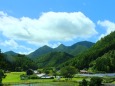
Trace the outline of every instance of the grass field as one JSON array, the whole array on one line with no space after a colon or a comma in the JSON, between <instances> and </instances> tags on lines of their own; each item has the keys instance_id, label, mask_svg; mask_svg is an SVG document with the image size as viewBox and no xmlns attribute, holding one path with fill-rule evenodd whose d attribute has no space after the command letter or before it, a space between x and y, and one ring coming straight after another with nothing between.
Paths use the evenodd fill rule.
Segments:
<instances>
[{"instance_id":1,"label":"grass field","mask_svg":"<svg viewBox=\"0 0 115 86\"><path fill-rule=\"evenodd\" d=\"M6 78L3 78L2 83L15 82L21 82L23 80L20 80L20 76L21 74L25 74L25 72L12 72L10 73L6 73L7 77L6 75Z\"/></svg>"},{"instance_id":2,"label":"grass field","mask_svg":"<svg viewBox=\"0 0 115 86\"><path fill-rule=\"evenodd\" d=\"M2 81L3 84L11 84L20 83L18 84L25 83L33 83L46 84L53 84L51 83L56 84L60 84L62 86L61 84L68 84L66 83L70 84L72 84L68 86L70 86L73 84L76 84L72 86L74 86L78 85L78 82L81 81L82 81L83 77L81 77L73 78L73 79L66 82L65 83L65 78L61 78L61 79L58 83L57 79L34 79L22 80L20 79L20 75L25 74L25 72L12 72L10 73L6 73L7 77L6 75L6 79L5 77Z\"/></svg>"}]
</instances>

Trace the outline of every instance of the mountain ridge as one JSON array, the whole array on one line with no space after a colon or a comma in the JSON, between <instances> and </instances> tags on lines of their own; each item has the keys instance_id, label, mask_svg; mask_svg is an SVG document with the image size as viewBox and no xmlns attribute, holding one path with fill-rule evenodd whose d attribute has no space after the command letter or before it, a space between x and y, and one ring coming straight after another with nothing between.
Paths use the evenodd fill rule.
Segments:
<instances>
[{"instance_id":1,"label":"mountain ridge","mask_svg":"<svg viewBox=\"0 0 115 86\"><path fill-rule=\"evenodd\" d=\"M54 48L52 48L46 45L42 47L39 48L33 52L29 54L28 53L28 57L34 59L32 58L36 58L42 55L52 52L65 52L75 56L84 51L91 47L93 44L94 46L94 43L86 41L82 41L77 43L76 43L70 46L65 46L64 44L60 44L58 47ZM85 44L86 42L86 46ZM89 42L89 46L88 44ZM88 46L87 47L87 45L88 45ZM77 52L77 53L76 54L76 52Z\"/></svg>"}]
</instances>

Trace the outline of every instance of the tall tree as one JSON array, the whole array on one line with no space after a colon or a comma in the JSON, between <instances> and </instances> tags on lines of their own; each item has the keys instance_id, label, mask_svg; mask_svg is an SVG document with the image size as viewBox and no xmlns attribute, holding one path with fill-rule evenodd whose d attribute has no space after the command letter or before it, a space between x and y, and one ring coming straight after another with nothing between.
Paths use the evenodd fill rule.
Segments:
<instances>
[{"instance_id":1,"label":"tall tree","mask_svg":"<svg viewBox=\"0 0 115 86\"><path fill-rule=\"evenodd\" d=\"M70 79L68 78L73 78L74 76L77 72L76 68L71 66L67 66L61 69L61 75L64 76L64 77Z\"/></svg>"}]
</instances>

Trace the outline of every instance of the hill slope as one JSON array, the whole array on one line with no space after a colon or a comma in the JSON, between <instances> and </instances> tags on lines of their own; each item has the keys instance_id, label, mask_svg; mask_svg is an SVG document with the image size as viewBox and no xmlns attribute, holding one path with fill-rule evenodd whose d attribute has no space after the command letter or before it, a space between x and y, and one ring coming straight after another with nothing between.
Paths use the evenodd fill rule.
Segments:
<instances>
[{"instance_id":1,"label":"hill slope","mask_svg":"<svg viewBox=\"0 0 115 86\"><path fill-rule=\"evenodd\" d=\"M73 56L69 54L62 52L53 52L46 54L40 57L35 59L36 62L39 68L42 67L40 68L47 67L55 67L64 62L72 58L73 58Z\"/></svg>"},{"instance_id":2,"label":"hill slope","mask_svg":"<svg viewBox=\"0 0 115 86\"><path fill-rule=\"evenodd\" d=\"M42 47L29 54L28 57L33 59L38 57L44 54L48 54L46 53L52 52L53 49L48 46L46 46L46 45Z\"/></svg>"},{"instance_id":3,"label":"hill slope","mask_svg":"<svg viewBox=\"0 0 115 86\"><path fill-rule=\"evenodd\" d=\"M112 32L112 33L106 36L100 40L95 44L88 50L84 52L78 56L67 62L60 66L65 66L69 64L70 65L76 66L75 67L80 69L89 68L91 65L90 64L99 57L103 56L103 55L111 50L114 50L115 48L115 32Z\"/></svg>"},{"instance_id":4,"label":"hill slope","mask_svg":"<svg viewBox=\"0 0 115 86\"><path fill-rule=\"evenodd\" d=\"M8 51L3 54L9 55L13 55L14 56L19 54L12 51Z\"/></svg>"}]
</instances>

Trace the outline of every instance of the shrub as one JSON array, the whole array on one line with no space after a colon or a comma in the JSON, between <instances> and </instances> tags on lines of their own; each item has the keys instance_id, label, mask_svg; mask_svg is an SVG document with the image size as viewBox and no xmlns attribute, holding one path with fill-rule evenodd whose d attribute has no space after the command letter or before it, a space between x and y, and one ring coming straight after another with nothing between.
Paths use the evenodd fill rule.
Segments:
<instances>
[{"instance_id":1,"label":"shrub","mask_svg":"<svg viewBox=\"0 0 115 86\"><path fill-rule=\"evenodd\" d=\"M92 77L89 83L89 86L101 86L103 80L101 79L103 78L97 77Z\"/></svg>"}]
</instances>

